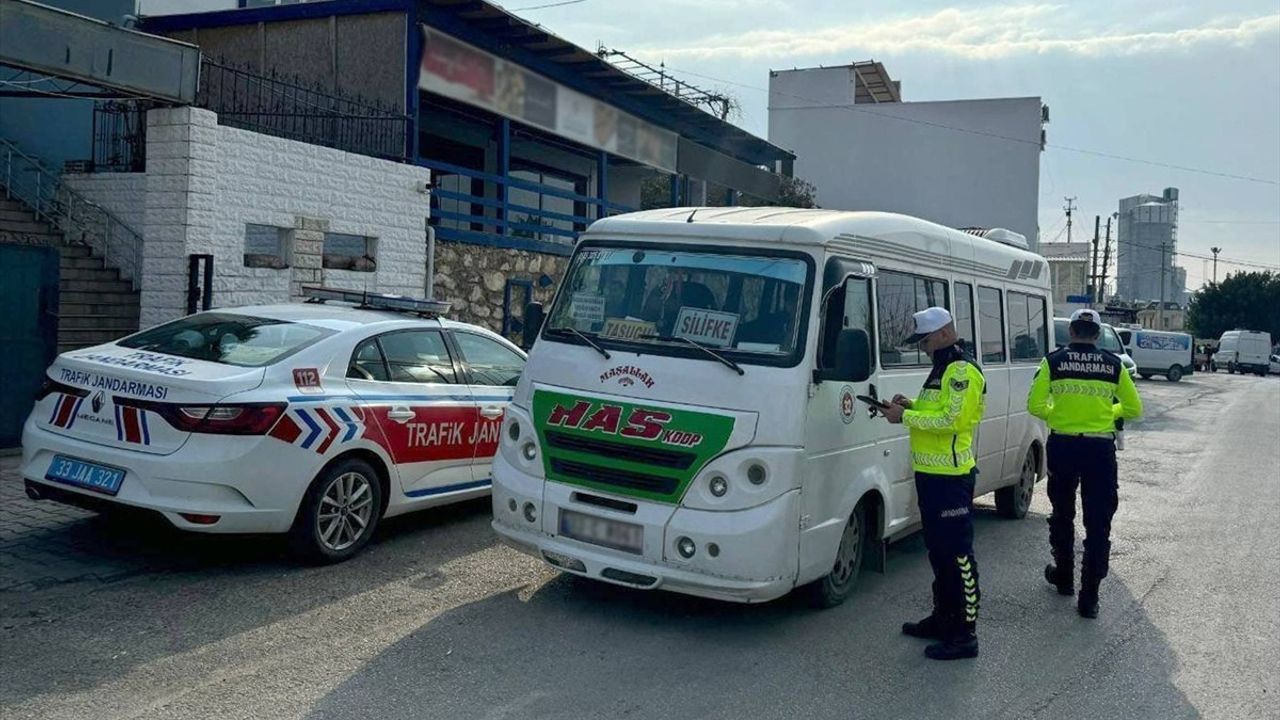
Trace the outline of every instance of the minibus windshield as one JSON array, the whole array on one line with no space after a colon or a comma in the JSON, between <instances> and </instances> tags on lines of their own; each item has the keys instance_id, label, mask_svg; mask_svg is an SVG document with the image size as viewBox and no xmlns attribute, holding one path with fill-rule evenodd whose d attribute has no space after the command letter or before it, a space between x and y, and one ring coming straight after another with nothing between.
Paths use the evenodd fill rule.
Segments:
<instances>
[{"instance_id":1,"label":"minibus windshield","mask_svg":"<svg viewBox=\"0 0 1280 720\"><path fill-rule=\"evenodd\" d=\"M692 251L647 247L597 246L580 249L566 276L565 285L549 315L546 334L573 338L572 329L603 345L648 346L646 351L689 353L690 341L745 362L792 356L801 341L801 322L809 264L799 257L736 254L732 252Z\"/></svg>"}]
</instances>

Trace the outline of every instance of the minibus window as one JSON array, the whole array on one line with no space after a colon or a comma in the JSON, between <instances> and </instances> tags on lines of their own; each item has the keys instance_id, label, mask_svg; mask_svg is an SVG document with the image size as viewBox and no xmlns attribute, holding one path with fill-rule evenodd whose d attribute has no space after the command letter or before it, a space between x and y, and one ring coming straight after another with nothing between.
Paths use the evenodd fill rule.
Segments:
<instances>
[{"instance_id":1,"label":"minibus window","mask_svg":"<svg viewBox=\"0 0 1280 720\"><path fill-rule=\"evenodd\" d=\"M1005 343L1003 306L1000 289L980 286L978 292L981 338L982 364L1004 363L1006 352Z\"/></svg>"},{"instance_id":2,"label":"minibus window","mask_svg":"<svg viewBox=\"0 0 1280 720\"><path fill-rule=\"evenodd\" d=\"M914 332L913 317L914 313L932 306L949 307L946 281L889 271L884 271L878 276L876 297L879 316L880 357L882 366L929 365L929 356L916 345L907 343L906 339Z\"/></svg>"},{"instance_id":3,"label":"minibus window","mask_svg":"<svg viewBox=\"0 0 1280 720\"><path fill-rule=\"evenodd\" d=\"M977 353L974 321L972 287L969 283L957 282L955 286L955 306L954 319L961 346L964 351L972 356L976 357Z\"/></svg>"},{"instance_id":4,"label":"minibus window","mask_svg":"<svg viewBox=\"0 0 1280 720\"><path fill-rule=\"evenodd\" d=\"M837 359L835 353L840 331L846 329L864 329L870 339L874 337L872 312L871 283L867 278L850 277L843 285L833 290L828 298L824 309L821 354L819 360L819 369L831 369L837 367ZM871 355L874 357L874 346Z\"/></svg>"},{"instance_id":5,"label":"minibus window","mask_svg":"<svg viewBox=\"0 0 1280 720\"><path fill-rule=\"evenodd\" d=\"M1012 357L1014 361L1040 360L1047 352L1046 302L1044 298L1010 290L1008 294L1010 332L1012 339Z\"/></svg>"}]
</instances>

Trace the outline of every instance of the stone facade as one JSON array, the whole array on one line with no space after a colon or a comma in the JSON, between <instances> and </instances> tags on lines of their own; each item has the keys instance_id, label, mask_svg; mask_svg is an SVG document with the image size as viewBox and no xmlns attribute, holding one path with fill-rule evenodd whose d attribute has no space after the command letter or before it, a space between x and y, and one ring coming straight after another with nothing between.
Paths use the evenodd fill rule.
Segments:
<instances>
[{"instance_id":1,"label":"stone facade","mask_svg":"<svg viewBox=\"0 0 1280 720\"><path fill-rule=\"evenodd\" d=\"M504 293L508 280L527 280L533 283L533 299L549 304L567 266L568 257L549 254L444 241L437 241L435 256L434 298L452 303L451 316L458 320L483 326L501 333L504 316ZM514 319L523 315L524 290L512 288L511 311ZM540 280L545 275L552 281L544 287ZM513 339L520 339L513 331Z\"/></svg>"}]
</instances>

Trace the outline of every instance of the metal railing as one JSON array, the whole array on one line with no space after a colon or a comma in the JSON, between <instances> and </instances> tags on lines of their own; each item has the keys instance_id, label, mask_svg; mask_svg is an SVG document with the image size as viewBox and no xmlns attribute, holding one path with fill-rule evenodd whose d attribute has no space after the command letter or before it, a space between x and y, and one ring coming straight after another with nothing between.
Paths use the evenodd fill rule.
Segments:
<instances>
[{"instance_id":1,"label":"metal railing","mask_svg":"<svg viewBox=\"0 0 1280 720\"><path fill-rule=\"evenodd\" d=\"M408 159L407 144L412 119L395 107L359 96L349 97L318 85L309 85L303 80L282 75L273 70L266 74L206 58L202 59L200 86L195 105L216 112L220 124L355 153L403 162Z\"/></svg>"},{"instance_id":2,"label":"metal railing","mask_svg":"<svg viewBox=\"0 0 1280 720\"><path fill-rule=\"evenodd\" d=\"M94 172L145 172L146 120L147 111L157 106L153 101L106 101L95 104L93 116L92 147L92 165L90 169Z\"/></svg>"},{"instance_id":3,"label":"metal railing","mask_svg":"<svg viewBox=\"0 0 1280 720\"><path fill-rule=\"evenodd\" d=\"M18 199L30 208L36 219L46 223L62 233L62 242L91 247L137 288L139 284L142 253L142 238L140 234L113 214L65 185L58 174L24 152L8 139L0 138L0 154L4 157L1 179L5 199ZM16 233L14 240L19 243L44 245L57 243L50 236L34 233Z\"/></svg>"}]
</instances>

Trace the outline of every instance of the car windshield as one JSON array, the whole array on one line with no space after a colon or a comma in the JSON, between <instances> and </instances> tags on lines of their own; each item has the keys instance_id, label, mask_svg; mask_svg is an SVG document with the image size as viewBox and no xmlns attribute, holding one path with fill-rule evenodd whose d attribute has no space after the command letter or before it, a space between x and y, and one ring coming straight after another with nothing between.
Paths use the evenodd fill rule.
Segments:
<instances>
[{"instance_id":1,"label":"car windshield","mask_svg":"<svg viewBox=\"0 0 1280 720\"><path fill-rule=\"evenodd\" d=\"M749 357L791 355L797 348L808 266L801 258L734 254L730 252L691 251L630 247L588 247L578 252L547 322L547 333L571 336L573 330L587 335L596 342L651 345L656 353L675 346L688 351L689 341L720 351L741 353Z\"/></svg>"},{"instance_id":2,"label":"car windshield","mask_svg":"<svg viewBox=\"0 0 1280 720\"><path fill-rule=\"evenodd\" d=\"M1103 325L1098 342L1097 347L1115 354L1122 354L1124 349L1114 328L1109 325ZM1054 320L1055 346L1062 347L1069 344L1069 319L1059 318Z\"/></svg>"},{"instance_id":3,"label":"car windshield","mask_svg":"<svg viewBox=\"0 0 1280 720\"><path fill-rule=\"evenodd\" d=\"M119 341L121 346L236 366L257 367L268 365L309 345L333 332L319 327L280 320L233 314L208 312L193 315L149 329Z\"/></svg>"}]
</instances>

